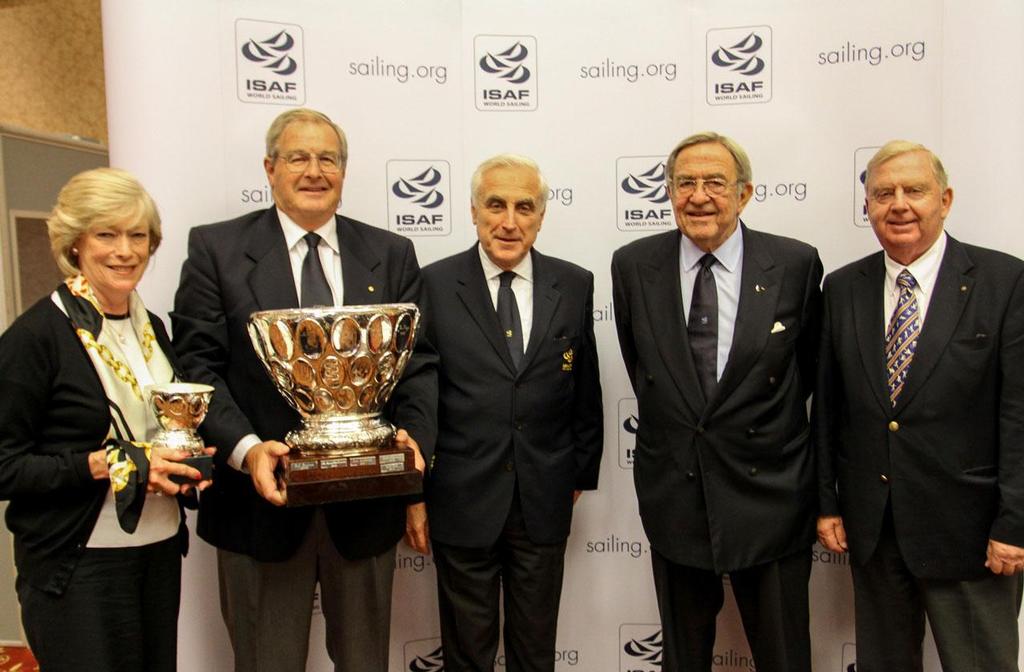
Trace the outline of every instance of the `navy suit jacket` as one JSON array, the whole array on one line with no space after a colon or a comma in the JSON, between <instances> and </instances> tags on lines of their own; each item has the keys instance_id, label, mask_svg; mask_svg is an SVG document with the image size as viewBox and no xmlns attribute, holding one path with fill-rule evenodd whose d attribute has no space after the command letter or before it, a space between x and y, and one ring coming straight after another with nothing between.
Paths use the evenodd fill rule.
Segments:
<instances>
[{"instance_id":1,"label":"navy suit jacket","mask_svg":"<svg viewBox=\"0 0 1024 672\"><path fill-rule=\"evenodd\" d=\"M310 522L314 507L279 508L267 503L255 490L249 476L224 463L240 438L251 433L263 440L282 440L286 433L300 424L300 417L276 390L255 353L245 327L249 316L254 311L298 307L298 302L288 252L275 207L224 222L192 228L171 319L175 346L188 380L215 386L208 416L199 428L208 445L218 446L214 484L201 494L198 535L218 547L266 561L287 559L297 549ZM339 215L336 219L342 266L345 304L357 305L374 303L419 301L420 273L412 243L403 237ZM345 557L360 558L377 554L393 546L404 532L406 499L386 498L326 505L327 521L336 547ZM425 452L431 451L436 431L436 357L426 340L421 338L389 405L389 420L410 433Z\"/></svg>"},{"instance_id":2,"label":"navy suit jacket","mask_svg":"<svg viewBox=\"0 0 1024 672\"><path fill-rule=\"evenodd\" d=\"M806 402L812 388L820 309L821 264L815 249L798 241L741 227L734 235L743 235L742 281L734 335L725 369L713 396L705 400L690 350L680 288L679 230L637 240L615 252L612 264L614 310L621 351L640 411L634 462L634 477L642 522L653 548L674 563L722 573L761 564L810 547L815 537L815 471L810 447Z\"/></svg>"},{"instance_id":3,"label":"navy suit jacket","mask_svg":"<svg viewBox=\"0 0 1024 672\"><path fill-rule=\"evenodd\" d=\"M426 489L431 537L446 544L468 547L486 547L498 539L510 509L514 491L517 486L528 536L536 544L562 543L569 535L574 491L596 489L603 444L603 417L592 311L593 274L577 266L531 250L534 274L532 329L518 370L513 365L486 282L476 245L466 251L425 267L424 272L427 336L440 355L438 437Z\"/></svg>"},{"instance_id":4,"label":"navy suit jacket","mask_svg":"<svg viewBox=\"0 0 1024 672\"><path fill-rule=\"evenodd\" d=\"M830 273L824 284L824 319L813 417L820 478L821 514L842 516L854 562L866 563L876 547L888 502L901 552L910 570L920 578L965 579L984 575L988 538L1024 547L1024 262L1003 253L964 244L950 236L904 387L894 408L889 399L884 348L883 282L886 276L882 251Z\"/></svg>"}]
</instances>

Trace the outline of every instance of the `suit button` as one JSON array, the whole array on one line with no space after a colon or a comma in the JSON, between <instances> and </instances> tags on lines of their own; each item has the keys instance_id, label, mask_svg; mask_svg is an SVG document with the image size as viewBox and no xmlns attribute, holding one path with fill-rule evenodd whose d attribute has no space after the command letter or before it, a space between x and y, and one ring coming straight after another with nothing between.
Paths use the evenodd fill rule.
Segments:
<instances>
[{"instance_id":1,"label":"suit button","mask_svg":"<svg viewBox=\"0 0 1024 672\"><path fill-rule=\"evenodd\" d=\"M751 467L749 470L749 475L751 476L755 476L759 473L757 467Z\"/></svg>"},{"instance_id":2,"label":"suit button","mask_svg":"<svg viewBox=\"0 0 1024 672\"><path fill-rule=\"evenodd\" d=\"M748 428L747 432L746 432L748 437L753 437L756 433L755 429L753 428Z\"/></svg>"},{"instance_id":3,"label":"suit button","mask_svg":"<svg viewBox=\"0 0 1024 672\"><path fill-rule=\"evenodd\" d=\"M887 475L881 473L880 477L880 481L883 483L888 483L889 479Z\"/></svg>"},{"instance_id":4,"label":"suit button","mask_svg":"<svg viewBox=\"0 0 1024 672\"><path fill-rule=\"evenodd\" d=\"M694 481L696 477L694 472L689 470L686 474L686 478L690 481Z\"/></svg>"},{"instance_id":5,"label":"suit button","mask_svg":"<svg viewBox=\"0 0 1024 672\"><path fill-rule=\"evenodd\" d=\"M513 461L508 461L504 466L505 471L510 472L514 471L514 466L512 462Z\"/></svg>"},{"instance_id":6,"label":"suit button","mask_svg":"<svg viewBox=\"0 0 1024 672\"><path fill-rule=\"evenodd\" d=\"M769 384L774 385L776 382L776 377L772 376L768 379Z\"/></svg>"},{"instance_id":7,"label":"suit button","mask_svg":"<svg viewBox=\"0 0 1024 672\"><path fill-rule=\"evenodd\" d=\"M703 435L703 434L705 430L703 426L704 425L698 425L696 429L696 433L699 435Z\"/></svg>"},{"instance_id":8,"label":"suit button","mask_svg":"<svg viewBox=\"0 0 1024 672\"><path fill-rule=\"evenodd\" d=\"M519 422L516 422L515 425L515 429L519 431L521 431L523 428L523 423Z\"/></svg>"},{"instance_id":9,"label":"suit button","mask_svg":"<svg viewBox=\"0 0 1024 672\"><path fill-rule=\"evenodd\" d=\"M648 383L654 383L655 381L654 376L650 374L646 374L645 378Z\"/></svg>"},{"instance_id":10,"label":"suit button","mask_svg":"<svg viewBox=\"0 0 1024 672\"><path fill-rule=\"evenodd\" d=\"M892 432L897 432L900 428L900 424L896 421L890 421L888 425L888 429Z\"/></svg>"}]
</instances>

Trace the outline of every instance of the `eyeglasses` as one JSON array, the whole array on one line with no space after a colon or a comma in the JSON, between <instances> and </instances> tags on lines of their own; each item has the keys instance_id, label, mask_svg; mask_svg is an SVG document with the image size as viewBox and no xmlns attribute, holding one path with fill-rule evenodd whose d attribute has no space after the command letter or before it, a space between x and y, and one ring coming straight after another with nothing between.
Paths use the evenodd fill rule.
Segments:
<instances>
[{"instance_id":1,"label":"eyeglasses","mask_svg":"<svg viewBox=\"0 0 1024 672\"><path fill-rule=\"evenodd\" d=\"M720 196L724 194L730 186L736 184L719 178L711 178L707 179L699 178L693 179L685 178L681 178L675 181L675 189L678 194L685 196L689 196L696 192L699 185L703 186L703 189L706 194L714 196Z\"/></svg>"},{"instance_id":2,"label":"eyeglasses","mask_svg":"<svg viewBox=\"0 0 1024 672\"><path fill-rule=\"evenodd\" d=\"M287 169L293 173L304 173L308 168L311 161L314 157L308 153L304 152L293 152L277 157L283 160ZM340 159L338 155L331 153L325 153L316 157L319 168L321 172L329 174L339 173L340 169Z\"/></svg>"}]
</instances>

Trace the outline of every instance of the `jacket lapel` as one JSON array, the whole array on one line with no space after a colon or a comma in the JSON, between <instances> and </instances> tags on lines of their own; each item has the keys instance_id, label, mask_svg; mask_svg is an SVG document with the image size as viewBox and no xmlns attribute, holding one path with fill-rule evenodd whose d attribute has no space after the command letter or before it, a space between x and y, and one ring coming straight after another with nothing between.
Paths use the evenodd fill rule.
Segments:
<instances>
[{"instance_id":1,"label":"jacket lapel","mask_svg":"<svg viewBox=\"0 0 1024 672\"><path fill-rule=\"evenodd\" d=\"M277 215L276 208L271 207L253 224L254 228L245 252L255 265L248 276L248 282L257 304L261 310L271 310L298 307L298 300L293 279L287 246Z\"/></svg>"},{"instance_id":2,"label":"jacket lapel","mask_svg":"<svg viewBox=\"0 0 1024 672\"><path fill-rule=\"evenodd\" d=\"M744 378L765 347L773 327L784 268L776 266L765 245L759 244L758 234L741 225L743 238L743 256L740 293L733 338L727 363L715 393L709 401L706 415L719 405L736 387Z\"/></svg>"},{"instance_id":3,"label":"jacket lapel","mask_svg":"<svg viewBox=\"0 0 1024 672\"><path fill-rule=\"evenodd\" d=\"M557 288L557 279L554 275L546 257L535 250L531 250L533 266L533 318L529 343L519 367L519 372L527 369L548 336L554 314L561 297L560 293Z\"/></svg>"},{"instance_id":4,"label":"jacket lapel","mask_svg":"<svg viewBox=\"0 0 1024 672\"><path fill-rule=\"evenodd\" d=\"M375 250L364 242L356 230L345 217L336 216L336 222L342 269L343 293L343 305L357 305L374 304L384 302L384 282L380 274L381 262Z\"/></svg>"},{"instance_id":5,"label":"jacket lapel","mask_svg":"<svg viewBox=\"0 0 1024 672\"><path fill-rule=\"evenodd\" d=\"M852 303L857 342L865 375L877 400L887 414L891 414L892 406L889 397L886 369L884 331L885 331L883 298L885 271L883 253L879 252L867 259L860 269L861 275L852 283L850 299Z\"/></svg>"},{"instance_id":6,"label":"jacket lapel","mask_svg":"<svg viewBox=\"0 0 1024 672\"><path fill-rule=\"evenodd\" d=\"M457 286L456 295L463 304L469 316L479 329L511 373L515 374L516 370L502 335L502 330L487 285L475 243L469 250L460 255L460 267L456 280ZM445 325L449 328L457 328L456 325Z\"/></svg>"},{"instance_id":7,"label":"jacket lapel","mask_svg":"<svg viewBox=\"0 0 1024 672\"><path fill-rule=\"evenodd\" d=\"M934 291L929 303L926 316L910 366L904 388L899 397L894 412L898 412L909 403L927 380L944 351L960 319L973 288L974 280L966 273L974 266L965 249L951 237L947 237L947 245L939 270Z\"/></svg>"},{"instance_id":8,"label":"jacket lapel","mask_svg":"<svg viewBox=\"0 0 1024 672\"><path fill-rule=\"evenodd\" d=\"M652 335L668 374L672 379L680 394L690 407L695 417L701 417L706 404L689 347L680 286L679 242L680 232L676 230L662 235L664 244L658 246L658 252L649 262L639 264L640 288L644 298L646 310L651 320Z\"/></svg>"}]
</instances>

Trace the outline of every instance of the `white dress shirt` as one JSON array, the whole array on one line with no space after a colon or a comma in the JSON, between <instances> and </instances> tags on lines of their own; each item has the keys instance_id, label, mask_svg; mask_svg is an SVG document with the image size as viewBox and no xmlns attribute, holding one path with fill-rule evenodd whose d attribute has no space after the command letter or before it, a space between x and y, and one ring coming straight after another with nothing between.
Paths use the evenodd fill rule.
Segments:
<instances>
[{"instance_id":1,"label":"white dress shirt","mask_svg":"<svg viewBox=\"0 0 1024 672\"><path fill-rule=\"evenodd\" d=\"M716 282L718 305L718 337L716 378L720 380L728 360L734 333L737 316L742 277L743 245L743 235L738 225L732 234L716 249L712 252L718 262L711 267ZM680 238L680 284L683 303L684 320L688 321L694 283L700 267L700 259L706 254L683 234Z\"/></svg>"},{"instance_id":2,"label":"white dress shirt","mask_svg":"<svg viewBox=\"0 0 1024 672\"><path fill-rule=\"evenodd\" d=\"M314 230L322 239L317 249L327 281L331 288L335 306L343 305L343 286L341 261L336 219L333 215L324 224ZM309 232L297 224L278 207L277 213L289 253L289 257L296 294L301 303L301 270L308 247L303 237ZM238 441L227 461L230 466L241 471L247 471L244 467L244 459L250 448L262 441L256 434L248 434Z\"/></svg>"},{"instance_id":3,"label":"white dress shirt","mask_svg":"<svg viewBox=\"0 0 1024 672\"><path fill-rule=\"evenodd\" d=\"M533 278L532 257L529 251L520 262L511 270L517 274L510 285L515 296L522 326L524 354L528 346L532 326L533 304ZM500 284L500 276L504 269L496 265L487 255L483 248L478 244L478 248L484 275L486 279L493 305L497 310L497 297Z\"/></svg>"},{"instance_id":4,"label":"white dress shirt","mask_svg":"<svg viewBox=\"0 0 1024 672\"><path fill-rule=\"evenodd\" d=\"M884 255L886 274L883 290L884 298L882 336L884 340L892 315L898 304L900 288L895 281L902 270L907 269L916 281L913 291L918 304L920 323L924 325L929 302L934 293L937 277L946 247L947 237L944 230L934 244L923 254L906 267L890 258L888 254Z\"/></svg>"}]
</instances>

